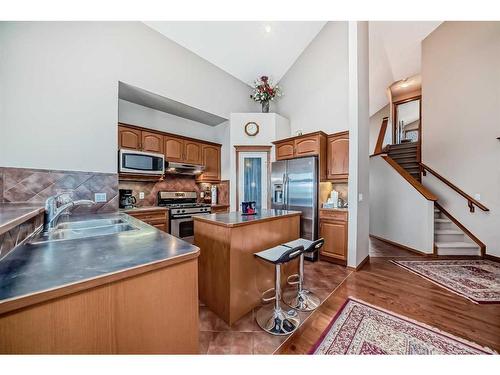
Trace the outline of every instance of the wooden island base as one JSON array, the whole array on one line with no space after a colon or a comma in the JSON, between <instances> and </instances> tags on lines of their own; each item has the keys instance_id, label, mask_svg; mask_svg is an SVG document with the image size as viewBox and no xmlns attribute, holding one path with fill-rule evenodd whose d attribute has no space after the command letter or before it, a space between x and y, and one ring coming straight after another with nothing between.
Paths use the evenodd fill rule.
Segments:
<instances>
[{"instance_id":1,"label":"wooden island base","mask_svg":"<svg viewBox=\"0 0 500 375\"><path fill-rule=\"evenodd\" d=\"M234 217L240 213L216 214L194 217L195 245L200 248L199 267L199 297L204 304L226 322L231 325L261 303L262 294L267 290L274 287L275 266L256 258L254 254L261 251L298 238L300 231L300 212L282 211L281 215L269 217L265 215L240 222ZM284 287L287 276L298 273L298 260L282 266L282 287Z\"/></svg>"}]
</instances>

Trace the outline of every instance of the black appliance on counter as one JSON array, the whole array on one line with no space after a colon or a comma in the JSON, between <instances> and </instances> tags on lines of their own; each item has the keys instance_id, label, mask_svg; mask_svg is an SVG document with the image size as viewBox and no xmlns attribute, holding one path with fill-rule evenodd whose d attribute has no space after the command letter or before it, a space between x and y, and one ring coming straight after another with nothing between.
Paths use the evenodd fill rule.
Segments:
<instances>
[{"instance_id":1,"label":"black appliance on counter","mask_svg":"<svg viewBox=\"0 0 500 375\"><path fill-rule=\"evenodd\" d=\"M169 208L169 215L168 213L170 234L192 243L194 239L194 224L192 216L196 215L211 214L211 208L210 204L202 203L197 203L197 192L174 192L160 191L158 194L158 206L166 207Z\"/></svg>"},{"instance_id":2,"label":"black appliance on counter","mask_svg":"<svg viewBox=\"0 0 500 375\"><path fill-rule=\"evenodd\" d=\"M119 208L123 208L126 209L135 207L136 202L136 198L133 196L132 191L131 189L119 189Z\"/></svg>"}]
</instances>

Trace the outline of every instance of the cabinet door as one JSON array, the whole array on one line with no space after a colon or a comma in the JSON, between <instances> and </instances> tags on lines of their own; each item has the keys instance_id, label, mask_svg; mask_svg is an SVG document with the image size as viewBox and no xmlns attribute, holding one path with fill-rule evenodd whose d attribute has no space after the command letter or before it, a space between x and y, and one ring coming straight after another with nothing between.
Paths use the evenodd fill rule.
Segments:
<instances>
[{"instance_id":1,"label":"cabinet door","mask_svg":"<svg viewBox=\"0 0 500 375\"><path fill-rule=\"evenodd\" d=\"M186 140L184 144L184 157L185 155L184 161L187 163L198 164L202 164L202 144L192 141L188 141Z\"/></svg>"},{"instance_id":2,"label":"cabinet door","mask_svg":"<svg viewBox=\"0 0 500 375\"><path fill-rule=\"evenodd\" d=\"M197 182L219 182L221 177L221 146L207 145L203 144L202 147L202 163L205 167L204 171L201 175L197 176Z\"/></svg>"},{"instance_id":3,"label":"cabinet door","mask_svg":"<svg viewBox=\"0 0 500 375\"><path fill-rule=\"evenodd\" d=\"M163 154L164 144L163 136L160 134L152 132L142 131L142 150L147 152L151 152Z\"/></svg>"},{"instance_id":4,"label":"cabinet door","mask_svg":"<svg viewBox=\"0 0 500 375\"><path fill-rule=\"evenodd\" d=\"M185 140L165 135L164 138L164 149L165 157L166 161L180 162L184 162L184 141Z\"/></svg>"},{"instance_id":5,"label":"cabinet door","mask_svg":"<svg viewBox=\"0 0 500 375\"><path fill-rule=\"evenodd\" d=\"M347 223L343 221L329 220L324 220L320 220L320 236L326 240L323 246L320 250L320 254L325 256L342 260L347 260Z\"/></svg>"},{"instance_id":6,"label":"cabinet door","mask_svg":"<svg viewBox=\"0 0 500 375\"><path fill-rule=\"evenodd\" d=\"M294 142L293 140L291 141L278 144L275 145L276 149L276 160L280 160L289 159L294 157Z\"/></svg>"},{"instance_id":7,"label":"cabinet door","mask_svg":"<svg viewBox=\"0 0 500 375\"><path fill-rule=\"evenodd\" d=\"M319 155L320 151L320 139L318 135L314 135L316 136L311 136L307 137L299 138L295 140L295 157L314 155Z\"/></svg>"},{"instance_id":8,"label":"cabinet door","mask_svg":"<svg viewBox=\"0 0 500 375\"><path fill-rule=\"evenodd\" d=\"M328 174L327 178L330 180L347 180L349 172L349 137L348 133L341 134L343 135L329 137L328 142Z\"/></svg>"},{"instance_id":9,"label":"cabinet door","mask_svg":"<svg viewBox=\"0 0 500 375\"><path fill-rule=\"evenodd\" d=\"M119 148L124 148L129 149L140 150L141 146L141 131L123 126L118 126L118 144Z\"/></svg>"}]
</instances>

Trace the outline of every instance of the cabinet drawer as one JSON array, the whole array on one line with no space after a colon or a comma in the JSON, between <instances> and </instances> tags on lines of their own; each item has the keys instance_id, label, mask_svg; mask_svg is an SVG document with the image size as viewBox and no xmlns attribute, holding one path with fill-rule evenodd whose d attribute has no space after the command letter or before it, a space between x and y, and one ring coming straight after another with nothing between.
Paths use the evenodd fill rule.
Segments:
<instances>
[{"instance_id":1,"label":"cabinet drawer","mask_svg":"<svg viewBox=\"0 0 500 375\"><path fill-rule=\"evenodd\" d=\"M347 222L348 218L348 212L346 211L340 211L324 209L320 209L320 213L319 215L320 219L324 218L325 219L329 219L343 221Z\"/></svg>"}]
</instances>

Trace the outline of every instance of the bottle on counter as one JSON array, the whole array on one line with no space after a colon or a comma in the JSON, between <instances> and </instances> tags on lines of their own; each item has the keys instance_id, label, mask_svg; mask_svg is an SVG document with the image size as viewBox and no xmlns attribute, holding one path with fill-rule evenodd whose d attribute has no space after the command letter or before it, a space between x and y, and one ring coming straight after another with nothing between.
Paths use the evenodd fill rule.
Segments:
<instances>
[{"instance_id":1,"label":"bottle on counter","mask_svg":"<svg viewBox=\"0 0 500 375\"><path fill-rule=\"evenodd\" d=\"M215 185L211 185L211 204L213 205L217 204L217 186Z\"/></svg>"}]
</instances>

